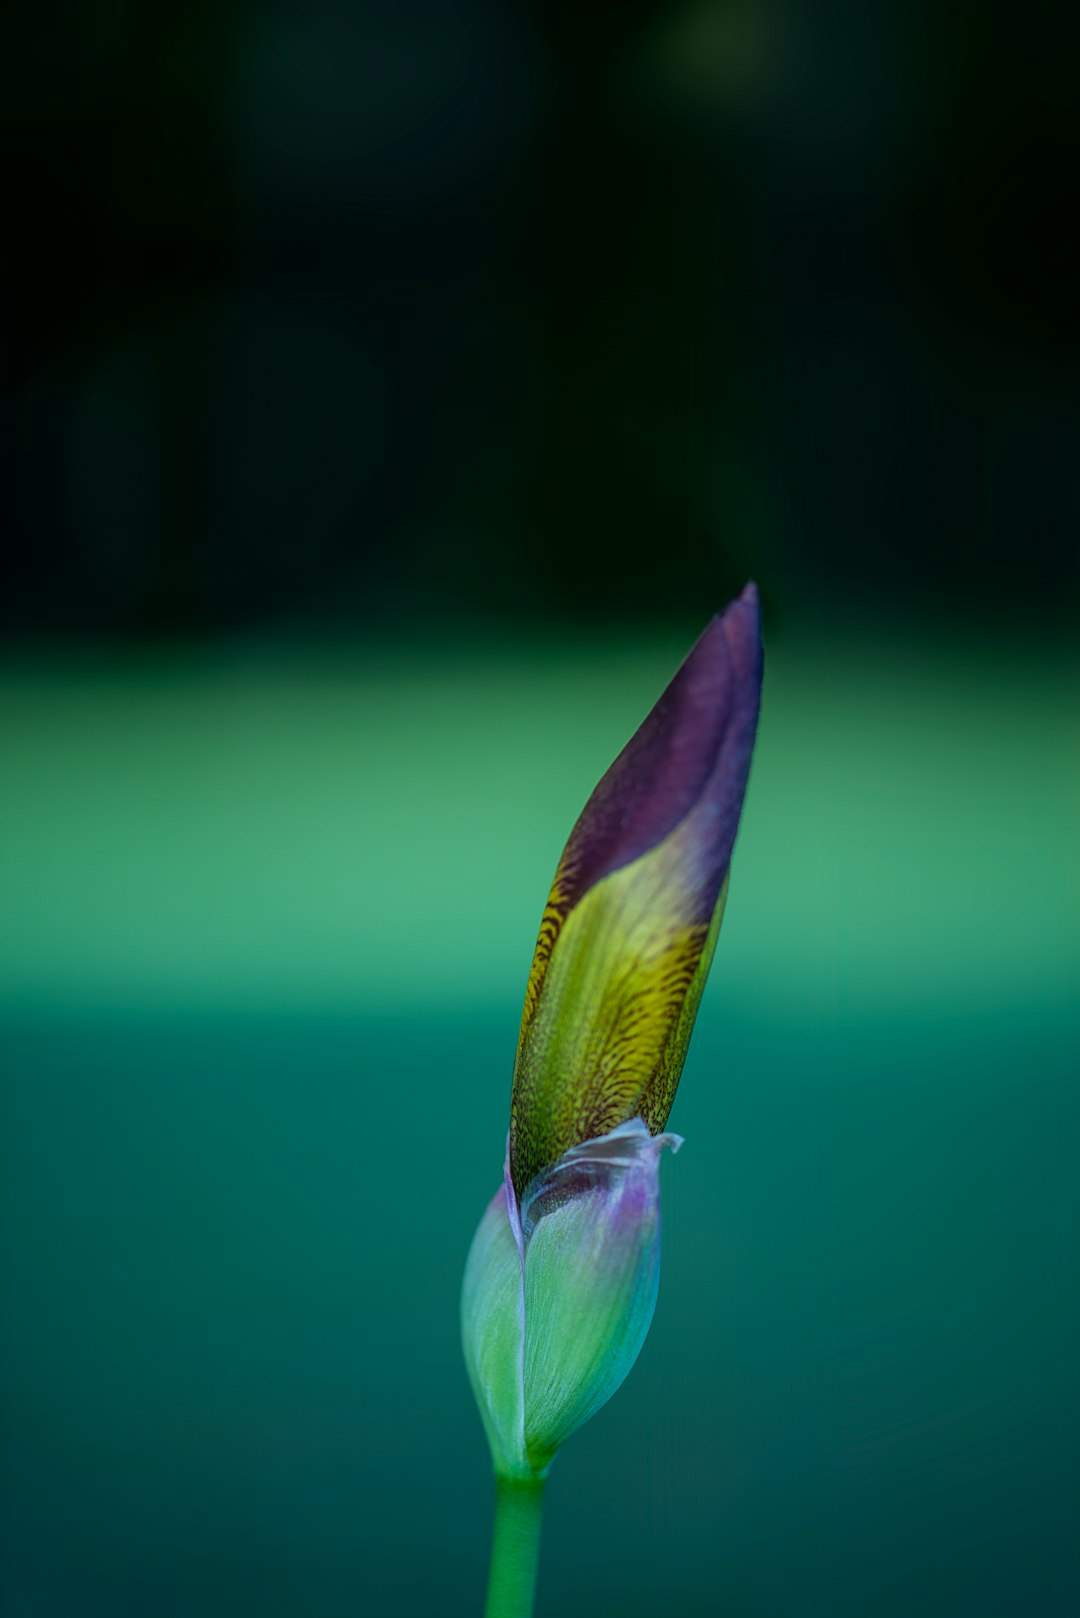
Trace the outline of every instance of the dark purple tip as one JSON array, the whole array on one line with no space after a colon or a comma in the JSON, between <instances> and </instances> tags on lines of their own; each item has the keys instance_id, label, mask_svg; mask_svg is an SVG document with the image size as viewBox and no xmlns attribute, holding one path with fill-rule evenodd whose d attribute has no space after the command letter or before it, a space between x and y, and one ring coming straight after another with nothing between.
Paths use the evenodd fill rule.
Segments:
<instances>
[{"instance_id":1,"label":"dark purple tip","mask_svg":"<svg viewBox=\"0 0 1080 1618\"><path fill-rule=\"evenodd\" d=\"M715 870L715 882L708 882L714 901L729 864L750 765L760 697L763 664L757 586L750 582L739 597L711 620L660 698L595 788L568 841L561 868L563 900L568 910L583 893L608 874L632 862L663 840L705 798L715 807L705 862Z\"/></svg>"}]
</instances>

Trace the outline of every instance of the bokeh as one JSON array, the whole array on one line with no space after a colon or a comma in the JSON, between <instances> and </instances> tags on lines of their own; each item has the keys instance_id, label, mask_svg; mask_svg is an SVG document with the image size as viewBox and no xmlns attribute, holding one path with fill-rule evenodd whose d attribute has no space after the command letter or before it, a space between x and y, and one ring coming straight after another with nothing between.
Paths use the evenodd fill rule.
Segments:
<instances>
[{"instance_id":1,"label":"bokeh","mask_svg":"<svg viewBox=\"0 0 1080 1618\"><path fill-rule=\"evenodd\" d=\"M575 813L710 615L755 576L765 602L767 673L761 731L724 929L672 1121L688 1145L664 1166L665 1267L655 1328L626 1387L560 1457L553 1474L537 1613L1061 1618L1080 1609L1077 1543L1080 953L1080 405L1077 248L1068 228L1079 155L1074 30L1062 9L633 0L617 10L477 0L153 7L60 0L0 24L5 171L0 636L0 1607L6 1615L474 1614L481 1606L492 1501L487 1455L457 1347L457 1293L468 1240L500 1173L520 1001L548 881Z\"/></svg>"}]
</instances>

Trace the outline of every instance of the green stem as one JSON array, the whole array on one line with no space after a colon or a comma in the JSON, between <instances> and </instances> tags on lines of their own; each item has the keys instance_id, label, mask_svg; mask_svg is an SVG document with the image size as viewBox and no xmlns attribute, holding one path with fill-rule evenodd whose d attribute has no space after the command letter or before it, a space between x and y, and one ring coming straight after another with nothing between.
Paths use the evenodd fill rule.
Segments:
<instances>
[{"instance_id":1,"label":"green stem","mask_svg":"<svg viewBox=\"0 0 1080 1618\"><path fill-rule=\"evenodd\" d=\"M545 1478L515 1479L496 1476L496 1510L485 1618L532 1618L538 1564Z\"/></svg>"}]
</instances>

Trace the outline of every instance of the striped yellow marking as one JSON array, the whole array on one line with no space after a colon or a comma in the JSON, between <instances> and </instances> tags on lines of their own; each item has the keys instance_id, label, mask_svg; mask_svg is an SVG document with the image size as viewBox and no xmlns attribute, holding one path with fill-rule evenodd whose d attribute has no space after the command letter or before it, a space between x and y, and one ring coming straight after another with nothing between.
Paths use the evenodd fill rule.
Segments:
<instances>
[{"instance_id":1,"label":"striped yellow marking","mask_svg":"<svg viewBox=\"0 0 1080 1618\"><path fill-rule=\"evenodd\" d=\"M571 1145L600 1134L640 1113L654 1132L662 1128L673 1100L719 921L701 919L706 901L694 858L701 832L695 810L662 842L639 859L603 878L566 912L567 872L560 866L545 913L526 1000L516 1064L511 1109L511 1157L517 1190Z\"/></svg>"}]
</instances>

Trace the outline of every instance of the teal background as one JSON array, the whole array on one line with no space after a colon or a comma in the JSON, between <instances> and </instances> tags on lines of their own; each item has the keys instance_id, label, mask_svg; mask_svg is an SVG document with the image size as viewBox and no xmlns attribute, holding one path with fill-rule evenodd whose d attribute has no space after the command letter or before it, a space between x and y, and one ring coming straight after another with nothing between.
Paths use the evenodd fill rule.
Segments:
<instances>
[{"instance_id":1,"label":"teal background","mask_svg":"<svg viewBox=\"0 0 1080 1618\"><path fill-rule=\"evenodd\" d=\"M476 1613L482 1600L492 1487L457 1343L457 1291L470 1234L499 1179L520 1000L546 889L565 835L593 782L651 703L698 626L645 634L479 640L449 627L437 643L270 640L9 657L0 682L0 1313L2 1596L5 1615ZM628 1384L557 1460L549 1493L539 1613L1057 1616L1077 1612L1077 1089L1080 761L1075 658L1049 642L813 633L772 633L760 738L724 929L672 1120L687 1146L664 1166L664 1267L656 1324Z\"/></svg>"}]
</instances>

